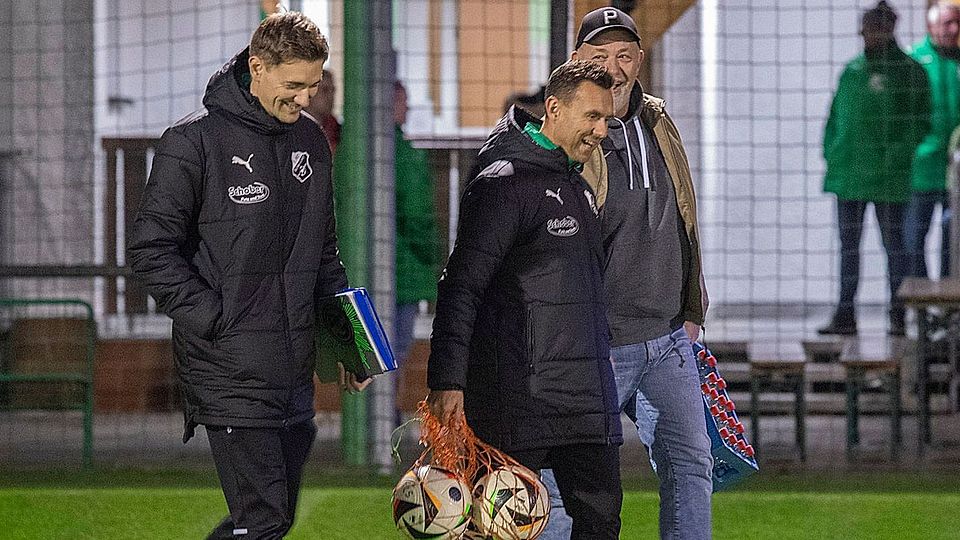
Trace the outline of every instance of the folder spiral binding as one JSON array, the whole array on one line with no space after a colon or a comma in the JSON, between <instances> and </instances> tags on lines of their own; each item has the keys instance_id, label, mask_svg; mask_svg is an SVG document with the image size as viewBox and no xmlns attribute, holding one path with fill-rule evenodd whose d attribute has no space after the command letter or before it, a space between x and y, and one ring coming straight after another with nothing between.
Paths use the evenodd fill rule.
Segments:
<instances>
[{"instance_id":1,"label":"folder spiral binding","mask_svg":"<svg viewBox=\"0 0 960 540\"><path fill-rule=\"evenodd\" d=\"M351 288L321 299L318 310L316 339L317 363L316 371L321 382L335 382L338 377L337 362L342 363L345 369L355 374L359 381L397 369L397 363L369 294L365 288Z\"/></svg>"},{"instance_id":2,"label":"folder spiral binding","mask_svg":"<svg viewBox=\"0 0 960 540\"><path fill-rule=\"evenodd\" d=\"M759 470L753 447L747 441L744 428L737 415L735 406L726 391L726 381L721 377L717 368L717 360L710 351L698 342L693 342L693 349L697 358L707 430L711 440L711 452L714 459L714 465L712 475L714 492L725 490L739 483Z\"/></svg>"}]
</instances>

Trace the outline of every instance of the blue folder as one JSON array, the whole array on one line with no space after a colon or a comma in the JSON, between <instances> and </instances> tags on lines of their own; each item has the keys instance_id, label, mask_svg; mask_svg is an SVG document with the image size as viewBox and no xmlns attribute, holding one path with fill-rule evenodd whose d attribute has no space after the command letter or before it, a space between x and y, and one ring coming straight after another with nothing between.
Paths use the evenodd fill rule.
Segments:
<instances>
[{"instance_id":1,"label":"blue folder","mask_svg":"<svg viewBox=\"0 0 960 540\"><path fill-rule=\"evenodd\" d=\"M317 361L316 372L321 382L335 382L338 377L337 362L342 363L345 369L355 374L361 380L395 370L397 364L386 335L366 288L351 288L321 300L318 310L316 340Z\"/></svg>"}]
</instances>

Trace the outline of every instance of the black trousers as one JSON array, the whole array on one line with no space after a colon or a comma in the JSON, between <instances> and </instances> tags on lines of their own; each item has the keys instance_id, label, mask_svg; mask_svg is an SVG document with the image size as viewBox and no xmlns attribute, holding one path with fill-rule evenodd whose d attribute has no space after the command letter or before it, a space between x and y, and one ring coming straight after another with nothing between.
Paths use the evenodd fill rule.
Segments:
<instances>
[{"instance_id":1,"label":"black trousers","mask_svg":"<svg viewBox=\"0 0 960 540\"><path fill-rule=\"evenodd\" d=\"M881 240L886 253L889 285L891 314L902 317L903 304L895 295L907 272L909 263L908 253L904 243L904 218L906 205L902 203L869 203L861 201L838 199L837 203L840 244L840 272L841 276L840 297L836 316L842 323L855 319L855 298L858 288L860 273L860 246L865 211L868 204L873 204L881 235Z\"/></svg>"},{"instance_id":2,"label":"black trousers","mask_svg":"<svg viewBox=\"0 0 960 540\"><path fill-rule=\"evenodd\" d=\"M621 525L620 516L622 501L622 489L620 475L619 445L577 444L526 451L514 451L510 455L527 467L538 472L542 468L552 467L564 506L573 523L571 540L618 540Z\"/></svg>"},{"instance_id":3,"label":"black trousers","mask_svg":"<svg viewBox=\"0 0 960 540\"><path fill-rule=\"evenodd\" d=\"M280 539L287 533L293 523L304 466L316 434L316 428L313 419L283 428L233 428L225 426L205 426L221 485L230 513L207 537L214 540L239 538L258 539Z\"/></svg>"}]
</instances>

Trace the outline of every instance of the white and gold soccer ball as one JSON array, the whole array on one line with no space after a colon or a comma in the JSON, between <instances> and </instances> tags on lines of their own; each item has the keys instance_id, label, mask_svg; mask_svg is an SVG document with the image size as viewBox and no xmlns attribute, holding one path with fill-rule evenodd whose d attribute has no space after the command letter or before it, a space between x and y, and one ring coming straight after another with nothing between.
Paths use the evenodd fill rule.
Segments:
<instances>
[{"instance_id":1,"label":"white and gold soccer ball","mask_svg":"<svg viewBox=\"0 0 960 540\"><path fill-rule=\"evenodd\" d=\"M473 518L474 526L484 535L500 540L532 540L538 537L546 527L550 511L550 503L547 490L536 474L524 467L511 465L496 469L480 478L474 488L474 505Z\"/></svg>"},{"instance_id":2,"label":"white and gold soccer ball","mask_svg":"<svg viewBox=\"0 0 960 540\"><path fill-rule=\"evenodd\" d=\"M470 522L472 499L469 487L450 471L426 465L411 469L400 479L393 491L393 517L398 528L412 538L417 539L453 540L460 538Z\"/></svg>"}]
</instances>

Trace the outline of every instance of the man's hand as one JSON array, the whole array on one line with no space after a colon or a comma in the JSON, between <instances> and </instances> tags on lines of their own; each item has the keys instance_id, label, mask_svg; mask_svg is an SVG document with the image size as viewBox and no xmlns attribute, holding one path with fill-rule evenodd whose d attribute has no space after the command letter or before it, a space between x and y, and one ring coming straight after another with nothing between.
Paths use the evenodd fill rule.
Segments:
<instances>
[{"instance_id":1,"label":"man's hand","mask_svg":"<svg viewBox=\"0 0 960 540\"><path fill-rule=\"evenodd\" d=\"M693 322L685 321L683 327L691 341L696 341L699 339L701 331L701 326Z\"/></svg>"},{"instance_id":2,"label":"man's hand","mask_svg":"<svg viewBox=\"0 0 960 540\"><path fill-rule=\"evenodd\" d=\"M338 378L340 390L345 390L352 394L362 391L369 385L373 378L368 378L362 381L358 381L355 374L346 370L341 362L337 363L339 374Z\"/></svg>"},{"instance_id":3,"label":"man's hand","mask_svg":"<svg viewBox=\"0 0 960 540\"><path fill-rule=\"evenodd\" d=\"M464 414L464 398L463 391L459 390L445 390L441 391L431 391L427 398L427 402L433 415L440 420L441 424L449 427L456 420L463 418Z\"/></svg>"}]
</instances>

